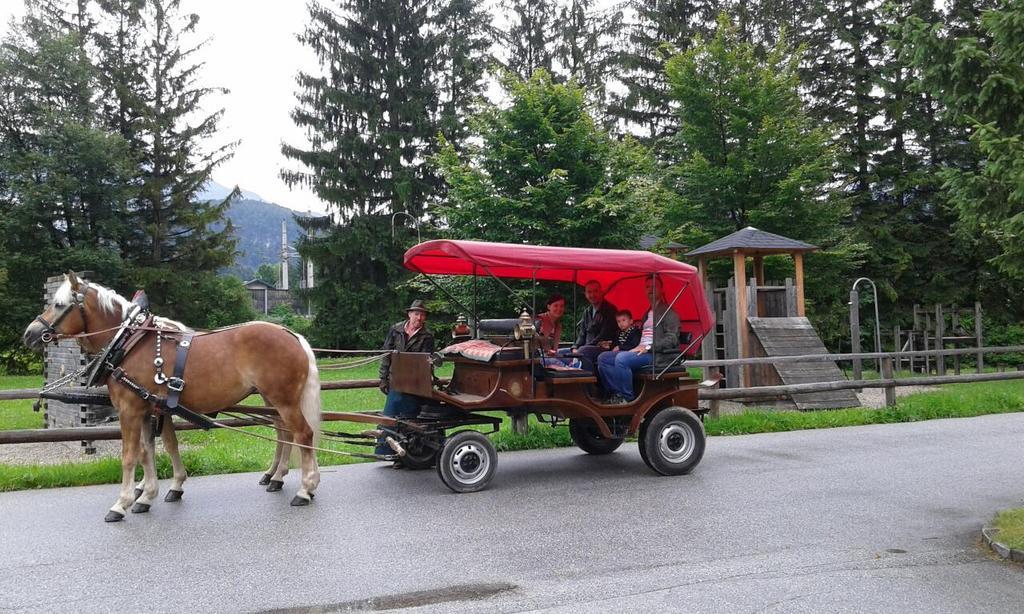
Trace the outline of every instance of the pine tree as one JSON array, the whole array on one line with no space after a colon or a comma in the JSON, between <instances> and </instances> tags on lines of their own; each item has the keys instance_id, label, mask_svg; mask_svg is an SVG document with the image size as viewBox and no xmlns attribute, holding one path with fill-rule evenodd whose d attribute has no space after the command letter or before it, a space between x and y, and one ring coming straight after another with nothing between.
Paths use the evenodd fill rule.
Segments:
<instances>
[{"instance_id":1,"label":"pine tree","mask_svg":"<svg viewBox=\"0 0 1024 614\"><path fill-rule=\"evenodd\" d=\"M316 53L321 69L321 73L300 72L293 120L306 131L310 144L308 148L287 144L281 149L285 156L305 168L281 173L287 184L310 186L344 222L358 215L408 213L419 217L434 183L423 160L434 145L436 132L437 90L431 79L439 41L428 35L430 1L417 0L345 0L338 3L339 13L319 2L310 3L310 23L299 39Z\"/></svg>"},{"instance_id":2,"label":"pine tree","mask_svg":"<svg viewBox=\"0 0 1024 614\"><path fill-rule=\"evenodd\" d=\"M504 68L523 80L527 80L540 68L551 75L555 68L556 42L559 35L558 26L558 6L554 0L501 0L499 7L508 19L508 25L500 34L500 39L506 55L503 62Z\"/></svg>"},{"instance_id":3,"label":"pine tree","mask_svg":"<svg viewBox=\"0 0 1024 614\"><path fill-rule=\"evenodd\" d=\"M134 232L122 242L123 257L131 265L131 278L138 286L145 287L155 309L198 326L211 326L239 321L251 316L241 283L217 279L217 270L232 263L236 254L233 228L225 216L232 195L220 202L202 202L196 197L211 177L213 170L230 156L235 143L214 144L223 109L210 112L202 108L211 95L225 90L199 85L201 64L197 57L205 43L191 44L200 20L196 14L182 14L179 0L105 0L100 4L101 20L96 34L97 62L106 99L103 109L105 124L127 142L134 158L133 194L128 203L128 219ZM236 307L225 310L211 310L205 301Z\"/></svg>"},{"instance_id":4,"label":"pine tree","mask_svg":"<svg viewBox=\"0 0 1024 614\"><path fill-rule=\"evenodd\" d=\"M603 121L607 105L609 78L614 69L614 41L623 24L623 11L617 8L598 9L595 0L566 0L559 9L556 23L559 34L554 43L554 53L557 64L556 73L574 81L584 89L596 120Z\"/></svg>"},{"instance_id":5,"label":"pine tree","mask_svg":"<svg viewBox=\"0 0 1024 614\"><path fill-rule=\"evenodd\" d=\"M407 291L397 287L403 274L398 265L404 244L390 241L392 216L403 212L421 221L439 184L426 161L437 146L437 130L460 132L471 90L448 91L444 100L449 106L440 106L438 89L468 87L476 81L479 68L470 61L479 50L479 41L467 30L467 37L439 36L432 0L346 0L335 3L336 10L319 1L309 4L310 22L299 39L316 53L320 71L299 73L296 106L291 116L305 130L310 146L285 145L281 151L303 168L281 173L287 184L309 186L330 208L331 216L299 221L311 233L298 245L301 253L312 260L319 271L317 288L310 291L317 308L317 342L353 347L376 345L390 322L380 311L368 312L366 305L378 305L399 317ZM447 81L438 78L440 66L446 69ZM397 218L398 227L408 219Z\"/></svg>"},{"instance_id":6,"label":"pine tree","mask_svg":"<svg viewBox=\"0 0 1024 614\"><path fill-rule=\"evenodd\" d=\"M25 17L18 22L0 47L0 258L0 309L6 316L0 326L0 360L5 369L24 369L27 357L17 341L23 327L39 310L39 292L44 278L70 268L94 270L113 282L123 277L123 264L110 245L116 245L125 229L124 220L126 195L133 162L123 139L107 133L97 112L98 78L87 54L92 22L78 14L54 2L30 2Z\"/></svg>"},{"instance_id":7,"label":"pine tree","mask_svg":"<svg viewBox=\"0 0 1024 614\"><path fill-rule=\"evenodd\" d=\"M492 28L489 14L480 6L479 0L449 0L442 3L435 20L439 41L438 65L433 79L437 82L439 111L438 129L448 142L460 149L469 131L468 120L483 95L486 83L485 78L489 66L494 59L491 53L492 42Z\"/></svg>"},{"instance_id":8,"label":"pine tree","mask_svg":"<svg viewBox=\"0 0 1024 614\"><path fill-rule=\"evenodd\" d=\"M673 133L676 120L665 76L665 62L672 53L689 49L695 36L708 37L714 30L716 17L723 4L718 0L631 0L627 4L633 15L633 21L625 25L626 35L620 43L613 62L617 77L625 89L624 93L613 95L608 113L623 122L627 130L635 133L649 143Z\"/></svg>"},{"instance_id":9,"label":"pine tree","mask_svg":"<svg viewBox=\"0 0 1024 614\"><path fill-rule=\"evenodd\" d=\"M919 87L942 101L946 108L945 118L966 131L975 161L956 156L946 160L942 174L951 201L958 211L964 228L999 246L993 262L1018 281L1024 279L1024 252L1019 241L1024 225L1020 222L1024 208L1024 148L1020 136L1024 130L1024 85L1021 60L1024 55L1024 1L1012 0L1000 4L999 8L981 13L980 20L970 27L978 8L958 2L951 5L944 24L931 24L919 18L911 18L906 25L909 61L920 72Z\"/></svg>"}]
</instances>

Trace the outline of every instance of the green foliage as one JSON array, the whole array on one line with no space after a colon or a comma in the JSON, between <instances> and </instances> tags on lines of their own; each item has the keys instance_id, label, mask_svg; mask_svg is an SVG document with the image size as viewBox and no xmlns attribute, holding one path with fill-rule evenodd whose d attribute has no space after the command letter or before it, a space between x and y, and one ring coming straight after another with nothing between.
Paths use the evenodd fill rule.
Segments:
<instances>
[{"instance_id":1,"label":"green foliage","mask_svg":"<svg viewBox=\"0 0 1024 614\"><path fill-rule=\"evenodd\" d=\"M291 305L285 304L280 304L272 309L267 320L273 322L278 323L303 336L308 335L311 328L311 321L302 315L296 314Z\"/></svg>"},{"instance_id":2,"label":"green foliage","mask_svg":"<svg viewBox=\"0 0 1024 614\"><path fill-rule=\"evenodd\" d=\"M253 320L255 316L249 294L241 279L231 276L220 276L213 272L201 271L188 275L172 274L166 267L150 268L139 267L132 270L131 279L136 287L145 288L153 312L182 322L193 327L207 329Z\"/></svg>"},{"instance_id":3,"label":"green foliage","mask_svg":"<svg viewBox=\"0 0 1024 614\"><path fill-rule=\"evenodd\" d=\"M630 0L627 4L632 13L632 20L625 25L625 33L614 53L614 72L624 87L622 91L613 93L608 108L608 114L625 122L626 126L642 135L645 143L654 144L660 139L675 132L676 119L665 73L665 62L675 51L687 51L696 35L707 36L714 31L714 18L722 8L718 0L673 0L654 2L643 0Z\"/></svg>"},{"instance_id":4,"label":"green foliage","mask_svg":"<svg viewBox=\"0 0 1024 614\"><path fill-rule=\"evenodd\" d=\"M664 227L670 235L688 245L701 245L748 226L802 240L828 249L825 253L808 257L808 283L811 311L826 324L839 324L843 315L831 308L842 300L842 286L866 248L849 241L840 227L845 213L842 202L827 193L834 151L828 146L828 135L808 115L799 96L798 54L791 53L784 37L762 57L754 44L741 41L741 33L722 16L713 39L696 41L690 49L669 59L666 68L672 95L678 109L679 132L665 148L667 178L680 197L666 203ZM790 263L766 265L770 278L791 274Z\"/></svg>"},{"instance_id":5,"label":"green foliage","mask_svg":"<svg viewBox=\"0 0 1024 614\"><path fill-rule=\"evenodd\" d=\"M300 185L311 187L345 222L360 215L389 215L400 211L420 216L436 184L423 160L430 152L437 129L432 120L438 104L436 88L431 78L439 41L428 33L431 3L425 0L348 0L336 3L345 16L315 1L309 5L310 21L298 39L317 54L319 72L301 71L298 77L297 105L292 114L295 123L310 134L310 148L284 144L281 153L304 168L282 172L282 177L289 186Z\"/></svg>"},{"instance_id":6,"label":"green foliage","mask_svg":"<svg viewBox=\"0 0 1024 614\"><path fill-rule=\"evenodd\" d=\"M1024 508L1014 508L1016 509L1005 510L998 513L993 525L999 532L997 540L1008 547L1013 549L1024 550Z\"/></svg>"},{"instance_id":7,"label":"green foliage","mask_svg":"<svg viewBox=\"0 0 1024 614\"><path fill-rule=\"evenodd\" d=\"M1024 230L1024 78L1024 1L1010 0L982 14L978 33L952 31L941 23L930 24L915 16L906 23L905 33L911 47L905 51L910 63L920 71L920 88L943 102L952 121L966 129L972 145L980 158L976 164L949 167L943 172L944 186L963 223L971 230L995 241L1001 251L994 259L1002 271L1024 280L1024 249L1019 238Z\"/></svg>"},{"instance_id":8,"label":"green foliage","mask_svg":"<svg viewBox=\"0 0 1024 614\"><path fill-rule=\"evenodd\" d=\"M6 94L0 102L0 271L0 306L6 315L0 326L0 360L7 371L25 370L37 359L17 347L22 328L41 310L39 296L46 277L69 269L91 271L93 280L118 289L129 281L153 280L158 285L149 292L168 312L201 326L231 321L249 315L230 304L240 295L231 283L214 280L212 272L231 263L235 254L231 225L222 223L225 203L196 203L195 196L230 147L204 149L204 142L216 132L220 111L205 116L199 110L211 89L196 86L199 66L190 59L198 48L185 45L181 39L193 33L197 19L179 14L177 0L137 0L74 3L31 0L0 48L0 86ZM193 305L202 295L218 303L214 309L201 309ZM193 304L174 305L176 298Z\"/></svg>"},{"instance_id":9,"label":"green foliage","mask_svg":"<svg viewBox=\"0 0 1024 614\"><path fill-rule=\"evenodd\" d=\"M307 291L317 308L310 340L320 347L357 349L378 348L382 344L388 327L404 318L404 309L410 304L412 297L407 288L396 282L410 276L400 265L404 243L391 241L390 218L386 216L361 215L342 225L333 225L328 217L301 221L310 232L298 247L327 273L318 276L316 287ZM408 241L408 231L399 235L398 241Z\"/></svg>"},{"instance_id":10,"label":"green foliage","mask_svg":"<svg viewBox=\"0 0 1024 614\"><path fill-rule=\"evenodd\" d=\"M436 208L452 237L537 244L600 247L635 247L641 235L651 227L659 204L672 197L648 174L655 167L647 151L630 138L618 143L597 127L586 109L583 90L572 84L556 84L546 72L539 71L526 83L507 75L502 81L510 100L506 106L487 108L478 115L474 124L483 146L470 148L461 156L445 141L436 160L449 187L449 202Z\"/></svg>"},{"instance_id":11,"label":"green foliage","mask_svg":"<svg viewBox=\"0 0 1024 614\"><path fill-rule=\"evenodd\" d=\"M763 59L757 57L754 46L742 41L723 15L714 38L668 60L667 72L680 121L679 131L670 152L674 162L669 168L669 175L682 198L678 208L666 215L670 224L683 227L690 245L698 245L751 225L761 229L811 241L829 240L835 235L843 210L823 197L830 174L831 152L827 145L827 135L805 114L798 92L797 56L789 55L783 40Z\"/></svg>"}]
</instances>

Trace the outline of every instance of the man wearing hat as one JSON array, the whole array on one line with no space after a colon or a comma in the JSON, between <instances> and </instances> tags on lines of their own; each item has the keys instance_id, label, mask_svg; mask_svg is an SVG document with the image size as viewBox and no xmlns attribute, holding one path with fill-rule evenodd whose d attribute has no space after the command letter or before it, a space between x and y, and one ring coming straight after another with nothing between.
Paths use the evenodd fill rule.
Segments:
<instances>
[{"instance_id":1,"label":"man wearing hat","mask_svg":"<svg viewBox=\"0 0 1024 614\"><path fill-rule=\"evenodd\" d=\"M423 301L418 299L413 301L407 310L407 320L396 324L389 329L382 349L409 352L433 353L435 346L434 337L425 325L428 313ZM383 415L391 417L411 417L419 413L419 406L416 398L390 389L391 355L386 353L381 361L379 374L381 392L387 395ZM377 454L390 454L394 452L379 438L376 451Z\"/></svg>"}]
</instances>

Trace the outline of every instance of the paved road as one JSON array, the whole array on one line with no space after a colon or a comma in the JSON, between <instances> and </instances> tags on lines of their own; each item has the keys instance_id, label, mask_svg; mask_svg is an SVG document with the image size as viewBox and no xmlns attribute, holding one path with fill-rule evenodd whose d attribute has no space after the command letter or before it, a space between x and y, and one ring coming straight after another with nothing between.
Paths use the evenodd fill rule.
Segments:
<instances>
[{"instance_id":1,"label":"paved road","mask_svg":"<svg viewBox=\"0 0 1024 614\"><path fill-rule=\"evenodd\" d=\"M0 610L61 612L110 611L196 612L255 611L320 612L408 607L417 611L700 612L1024 612L1024 568L992 559L978 544L979 528L997 509L1024 504L1024 414L713 439L703 462L691 476L664 479L648 472L633 445L602 459L568 449L504 454L491 489L472 495L450 495L432 472L395 472L375 464L326 471L315 505L302 509L289 508L290 492L269 494L258 489L254 474L191 479L183 504L157 504L151 512L111 526L100 521L116 492L111 486L0 494Z\"/></svg>"}]
</instances>

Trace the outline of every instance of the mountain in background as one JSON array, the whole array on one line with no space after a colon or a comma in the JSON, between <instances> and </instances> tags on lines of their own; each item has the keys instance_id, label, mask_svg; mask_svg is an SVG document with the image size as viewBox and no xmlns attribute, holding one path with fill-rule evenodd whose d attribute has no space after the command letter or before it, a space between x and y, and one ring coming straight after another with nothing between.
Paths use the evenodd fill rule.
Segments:
<instances>
[{"instance_id":1,"label":"mountain in background","mask_svg":"<svg viewBox=\"0 0 1024 614\"><path fill-rule=\"evenodd\" d=\"M285 221L289 245L294 246L305 233L297 224L295 217L307 217L314 214L299 212L283 206L265 201L259 195L249 191L241 190L242 197L232 201L227 212L227 218L233 223L239 253L233 266L223 269L220 273L235 275L247 281L256 277L256 272L261 264L276 264L280 262L281 237L281 223ZM223 200L232 189L211 180L198 196L202 200ZM300 264L298 258L292 258L289 262L297 271Z\"/></svg>"},{"instance_id":2,"label":"mountain in background","mask_svg":"<svg viewBox=\"0 0 1024 614\"><path fill-rule=\"evenodd\" d=\"M233 188L221 184L211 179L207 183L202 191L197 194L197 200L204 201L220 201L227 197L231 192ZM240 199L266 202L266 199L255 193L247 190L241 189Z\"/></svg>"}]
</instances>

